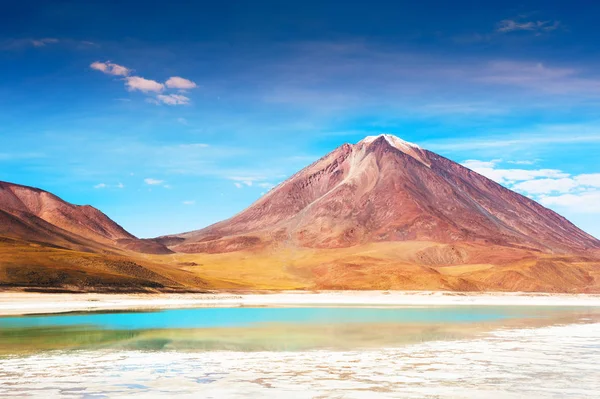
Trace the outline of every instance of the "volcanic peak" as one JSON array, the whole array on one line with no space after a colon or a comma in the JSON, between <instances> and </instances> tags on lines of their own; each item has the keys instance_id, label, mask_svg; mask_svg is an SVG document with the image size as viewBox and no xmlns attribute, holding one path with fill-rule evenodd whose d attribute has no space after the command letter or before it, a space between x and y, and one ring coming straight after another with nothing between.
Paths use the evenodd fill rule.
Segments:
<instances>
[{"instance_id":1,"label":"volcanic peak","mask_svg":"<svg viewBox=\"0 0 600 399\"><path fill-rule=\"evenodd\" d=\"M376 136L367 136L356 144L370 144L382 137L386 140L388 144L402 151L406 151L412 149L422 149L418 145L404 140L394 135L388 134L381 134Z\"/></svg>"},{"instance_id":2,"label":"volcanic peak","mask_svg":"<svg viewBox=\"0 0 600 399\"><path fill-rule=\"evenodd\" d=\"M353 147L360 151L373 146L382 146L394 149L413 158L425 166L430 167L431 164L424 150L416 144L403 140L396 136L389 134L381 134L377 136L367 136Z\"/></svg>"}]
</instances>

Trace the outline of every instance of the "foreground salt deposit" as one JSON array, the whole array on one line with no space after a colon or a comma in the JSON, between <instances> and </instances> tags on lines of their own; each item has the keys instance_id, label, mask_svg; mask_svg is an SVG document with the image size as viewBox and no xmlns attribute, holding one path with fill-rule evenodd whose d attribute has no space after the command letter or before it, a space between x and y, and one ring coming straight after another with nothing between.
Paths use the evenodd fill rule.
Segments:
<instances>
[{"instance_id":1,"label":"foreground salt deposit","mask_svg":"<svg viewBox=\"0 0 600 399\"><path fill-rule=\"evenodd\" d=\"M600 294L552 294L530 293L504 293L500 292L482 293L465 293L422 291L324 291L316 293L304 291L283 291L276 293L235 294L229 293L195 294L102 294L95 293L81 294L63 294L0 292L0 316L85 311L115 310L158 309L212 306L390 306L549 306L567 307L571 306L600 307Z\"/></svg>"},{"instance_id":2,"label":"foreground salt deposit","mask_svg":"<svg viewBox=\"0 0 600 399\"><path fill-rule=\"evenodd\" d=\"M52 352L24 357L13 356L0 360L0 396L67 397L83 398L94 397L262 398L399 398L447 397L458 398L596 398L600 388L600 323L563 325L539 328L499 330L471 339L455 341L432 341L395 348L353 351L255 352L192 352L96 351Z\"/></svg>"}]
</instances>

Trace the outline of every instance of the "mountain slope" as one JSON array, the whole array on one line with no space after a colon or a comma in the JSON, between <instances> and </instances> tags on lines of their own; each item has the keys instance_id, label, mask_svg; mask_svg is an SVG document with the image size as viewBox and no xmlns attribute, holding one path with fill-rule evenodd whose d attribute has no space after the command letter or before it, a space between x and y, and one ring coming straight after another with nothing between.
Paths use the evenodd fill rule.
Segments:
<instances>
[{"instance_id":1,"label":"mountain slope","mask_svg":"<svg viewBox=\"0 0 600 399\"><path fill-rule=\"evenodd\" d=\"M155 239L178 253L177 257L190 271L250 287L270 288L277 287L320 289L375 289L483 291L592 292L600 292L600 241L582 231L560 215L450 160L389 135L366 138L355 145L345 144L283 182L245 210L231 218L200 230Z\"/></svg>"},{"instance_id":2,"label":"mountain slope","mask_svg":"<svg viewBox=\"0 0 600 399\"><path fill-rule=\"evenodd\" d=\"M80 206L71 204L48 192L35 188L0 181L0 235L27 240L35 240L75 249L94 251L108 247L116 247L129 249L135 251L151 253L170 253L165 247L151 240L140 240L128 232L97 209L90 206Z\"/></svg>"},{"instance_id":3,"label":"mountain slope","mask_svg":"<svg viewBox=\"0 0 600 399\"><path fill-rule=\"evenodd\" d=\"M79 291L128 292L151 291L184 291L204 289L211 284L189 272L148 260L148 255L142 256L128 250L142 251L153 254L172 253L163 246L151 240L141 240L130 234L100 211L90 206L79 206L68 203L53 194L34 188L4 182L0 182L0 289L20 289L50 291L58 290Z\"/></svg>"},{"instance_id":4,"label":"mountain slope","mask_svg":"<svg viewBox=\"0 0 600 399\"><path fill-rule=\"evenodd\" d=\"M247 209L232 218L201 230L158 239L178 252L201 252L214 253L281 246L320 248L340 248L375 242L400 241L430 241L440 243L468 243L500 246L550 254L583 254L600 248L600 241L582 231L558 214L450 160L389 135L368 137L355 145L345 144L285 181Z\"/></svg>"}]
</instances>

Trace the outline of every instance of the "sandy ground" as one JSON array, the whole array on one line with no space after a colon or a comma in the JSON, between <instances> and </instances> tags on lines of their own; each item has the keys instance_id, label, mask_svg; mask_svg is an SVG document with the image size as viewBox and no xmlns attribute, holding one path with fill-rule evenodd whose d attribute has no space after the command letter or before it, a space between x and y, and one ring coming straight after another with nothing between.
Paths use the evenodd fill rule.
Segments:
<instances>
[{"instance_id":1,"label":"sandy ground","mask_svg":"<svg viewBox=\"0 0 600 399\"><path fill-rule=\"evenodd\" d=\"M301 306L305 305L322 306L436 306L442 305L491 306L587 306L600 307L600 295L572 294L493 293L420 292L390 291L349 291L303 292L295 291L291 292L240 294L235 293L189 294L67 294L0 292L0 316L80 311L178 308L212 306Z\"/></svg>"}]
</instances>

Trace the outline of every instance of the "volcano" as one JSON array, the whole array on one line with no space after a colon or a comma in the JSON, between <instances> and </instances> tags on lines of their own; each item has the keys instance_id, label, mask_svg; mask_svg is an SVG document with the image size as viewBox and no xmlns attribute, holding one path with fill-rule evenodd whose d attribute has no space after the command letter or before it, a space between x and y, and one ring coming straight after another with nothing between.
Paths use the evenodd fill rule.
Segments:
<instances>
[{"instance_id":1,"label":"volcano","mask_svg":"<svg viewBox=\"0 0 600 399\"><path fill-rule=\"evenodd\" d=\"M600 248L600 241L582 231L563 217L528 198L512 191L459 164L392 135L369 136L353 146L346 143L288 179L244 211L229 219L200 230L162 239L177 252L222 252L281 245L316 248L331 248L350 247L374 242L427 241L442 243L468 243L515 248L550 254L582 254Z\"/></svg>"},{"instance_id":2,"label":"volcano","mask_svg":"<svg viewBox=\"0 0 600 399\"><path fill-rule=\"evenodd\" d=\"M199 230L155 239L189 261L211 266L210 274L251 287L272 288L351 289L383 289L484 291L600 292L600 241L581 230L563 217L528 198L510 190L459 164L392 135L369 136L355 144L344 144L283 182L242 212L229 219Z\"/></svg>"}]
</instances>

